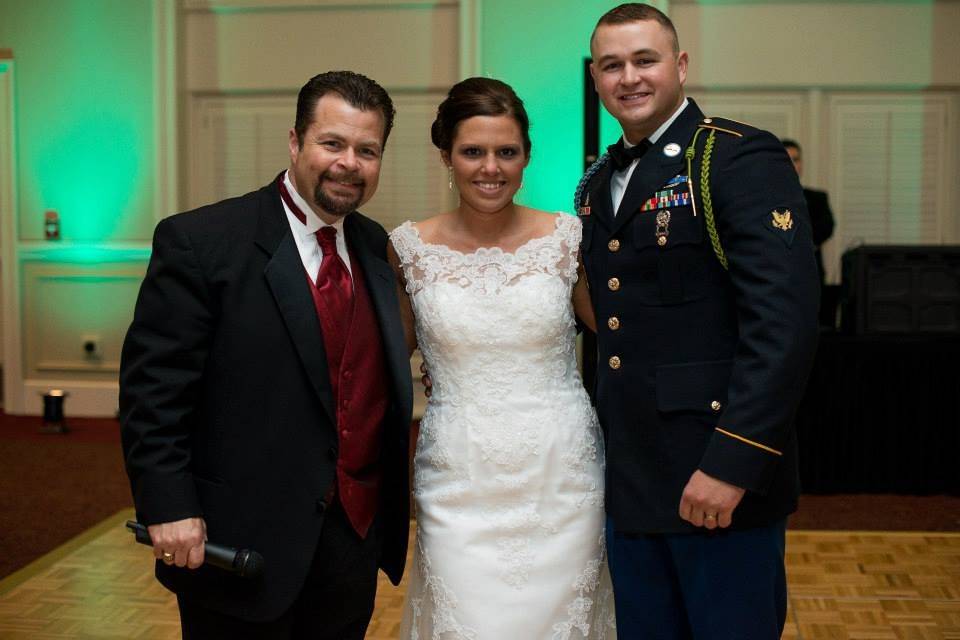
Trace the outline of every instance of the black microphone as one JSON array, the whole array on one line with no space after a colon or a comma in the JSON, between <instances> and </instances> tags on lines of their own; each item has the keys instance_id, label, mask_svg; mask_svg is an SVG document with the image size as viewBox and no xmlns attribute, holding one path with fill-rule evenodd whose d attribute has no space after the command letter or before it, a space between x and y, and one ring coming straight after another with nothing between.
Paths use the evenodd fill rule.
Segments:
<instances>
[{"instance_id":1,"label":"black microphone","mask_svg":"<svg viewBox=\"0 0 960 640\"><path fill-rule=\"evenodd\" d=\"M264 557L256 551L245 549L239 550L205 541L204 563L222 569L242 578L256 578L262 574L264 567ZM136 541L144 545L153 546L147 527L136 521L128 520L125 527L135 534Z\"/></svg>"}]
</instances>

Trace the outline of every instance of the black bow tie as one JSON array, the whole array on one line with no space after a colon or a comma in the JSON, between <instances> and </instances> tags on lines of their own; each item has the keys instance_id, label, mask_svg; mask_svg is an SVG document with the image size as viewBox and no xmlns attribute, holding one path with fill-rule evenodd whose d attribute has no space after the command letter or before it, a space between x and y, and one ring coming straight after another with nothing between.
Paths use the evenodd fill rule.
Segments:
<instances>
[{"instance_id":1,"label":"black bow tie","mask_svg":"<svg viewBox=\"0 0 960 640\"><path fill-rule=\"evenodd\" d=\"M616 171L622 171L628 167L634 160L640 159L653 144L645 138L638 144L627 149L624 145L623 137L614 144L608 147L607 151L612 161L613 166Z\"/></svg>"}]
</instances>

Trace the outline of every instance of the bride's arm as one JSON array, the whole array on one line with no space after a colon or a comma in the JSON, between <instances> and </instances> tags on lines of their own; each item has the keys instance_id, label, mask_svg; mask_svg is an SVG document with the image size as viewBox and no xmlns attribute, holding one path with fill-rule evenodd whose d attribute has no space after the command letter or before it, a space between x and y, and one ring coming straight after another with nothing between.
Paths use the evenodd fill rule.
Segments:
<instances>
[{"instance_id":1,"label":"bride's arm","mask_svg":"<svg viewBox=\"0 0 960 640\"><path fill-rule=\"evenodd\" d=\"M408 358L416 350L417 344L412 307L409 296L406 291L406 284L399 258L391 242L387 242L387 255L388 261L394 270L397 294L405 339L408 351Z\"/></svg>"},{"instance_id":2,"label":"bride's arm","mask_svg":"<svg viewBox=\"0 0 960 640\"><path fill-rule=\"evenodd\" d=\"M578 255L578 278L573 290L572 299L574 310L581 323L592 331L596 333L596 323L594 311L590 296L589 288L586 275L583 264Z\"/></svg>"}]
</instances>

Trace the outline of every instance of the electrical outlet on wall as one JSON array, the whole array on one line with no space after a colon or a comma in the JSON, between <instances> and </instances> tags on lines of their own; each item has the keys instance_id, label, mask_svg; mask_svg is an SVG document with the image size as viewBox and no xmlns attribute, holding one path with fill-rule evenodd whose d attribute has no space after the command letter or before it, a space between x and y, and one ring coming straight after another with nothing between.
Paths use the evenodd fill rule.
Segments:
<instances>
[{"instance_id":1,"label":"electrical outlet on wall","mask_svg":"<svg viewBox=\"0 0 960 640\"><path fill-rule=\"evenodd\" d=\"M102 359L101 342L101 337L97 334L85 334L81 336L81 345L84 356L87 359Z\"/></svg>"}]
</instances>

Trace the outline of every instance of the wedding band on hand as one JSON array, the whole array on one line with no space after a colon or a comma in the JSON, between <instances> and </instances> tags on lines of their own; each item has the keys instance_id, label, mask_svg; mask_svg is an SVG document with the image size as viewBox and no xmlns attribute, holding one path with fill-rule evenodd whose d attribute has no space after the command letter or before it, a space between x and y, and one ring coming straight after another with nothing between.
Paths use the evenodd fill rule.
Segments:
<instances>
[{"instance_id":1,"label":"wedding band on hand","mask_svg":"<svg viewBox=\"0 0 960 640\"><path fill-rule=\"evenodd\" d=\"M174 554L172 554L168 552L163 552L162 555L164 562L168 563L172 562L174 558Z\"/></svg>"},{"instance_id":2,"label":"wedding band on hand","mask_svg":"<svg viewBox=\"0 0 960 640\"><path fill-rule=\"evenodd\" d=\"M714 514L705 514L704 518L705 520L710 519L715 519L718 517Z\"/></svg>"}]
</instances>

